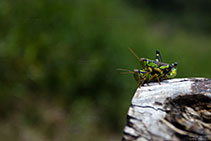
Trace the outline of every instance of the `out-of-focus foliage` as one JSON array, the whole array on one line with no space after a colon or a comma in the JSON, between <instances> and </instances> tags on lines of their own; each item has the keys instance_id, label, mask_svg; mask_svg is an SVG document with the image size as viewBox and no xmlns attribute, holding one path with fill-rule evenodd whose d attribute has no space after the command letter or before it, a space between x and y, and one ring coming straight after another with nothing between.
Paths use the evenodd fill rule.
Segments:
<instances>
[{"instance_id":1,"label":"out-of-focus foliage","mask_svg":"<svg viewBox=\"0 0 211 141\"><path fill-rule=\"evenodd\" d=\"M138 60L126 49L130 46L141 57L155 58L155 50L159 48L165 61L169 63L177 61L179 63L178 68L178 77L211 77L210 71L211 67L210 59L211 45L211 32L210 9L211 3L207 1L184 2L179 0L161 2L156 0L144 1L94 0L90 1L84 0L62 0L58 1L52 0L34 0L30 1L24 0L20 1L4 0L0 0L0 70L1 74L0 81L0 110L1 114L0 121L0 137L9 140L68 140L72 139L79 140L97 140L120 139L126 118L127 109L133 94L136 88L136 84L131 75L120 75L116 68L125 68L130 69L139 68Z\"/></svg>"},{"instance_id":2,"label":"out-of-focus foliage","mask_svg":"<svg viewBox=\"0 0 211 141\"><path fill-rule=\"evenodd\" d=\"M179 25L182 30L193 32L197 32L199 34L209 34L210 36L211 30L211 20L209 17L208 19L210 12L211 14L210 4L211 6L211 1L207 0L200 1L194 0L188 0L184 1L180 0L174 0L170 1L166 0L159 1L161 0L127 0L129 3L138 9L144 9L150 12L154 12L152 16L157 18L152 18L150 19L155 21L153 22L159 22L162 18L162 20L166 20L166 22L171 22L171 24L173 24L177 26Z\"/></svg>"}]
</instances>

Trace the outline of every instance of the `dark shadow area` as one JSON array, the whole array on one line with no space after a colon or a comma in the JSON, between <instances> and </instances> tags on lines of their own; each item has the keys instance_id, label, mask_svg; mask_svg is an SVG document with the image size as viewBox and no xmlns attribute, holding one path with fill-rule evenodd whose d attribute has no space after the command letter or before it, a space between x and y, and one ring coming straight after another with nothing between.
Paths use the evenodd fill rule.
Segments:
<instances>
[{"instance_id":1,"label":"dark shadow area","mask_svg":"<svg viewBox=\"0 0 211 141\"><path fill-rule=\"evenodd\" d=\"M211 111L211 98L208 97L203 95L193 94L195 95L191 95L179 96L173 99L168 99L166 102L165 110L166 108L167 114L166 119L172 124L179 129L180 129L185 132L184 133L183 135L179 133L176 133L176 134L180 140L210 140L211 136L211 127L210 129L211 117L210 115Z\"/></svg>"}]
</instances>

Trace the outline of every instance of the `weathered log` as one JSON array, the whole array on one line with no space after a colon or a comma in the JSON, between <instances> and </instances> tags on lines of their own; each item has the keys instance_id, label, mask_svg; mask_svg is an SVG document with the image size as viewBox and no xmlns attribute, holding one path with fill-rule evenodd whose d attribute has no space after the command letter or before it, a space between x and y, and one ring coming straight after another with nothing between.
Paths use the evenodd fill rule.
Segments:
<instances>
[{"instance_id":1,"label":"weathered log","mask_svg":"<svg viewBox=\"0 0 211 141\"><path fill-rule=\"evenodd\" d=\"M137 89L133 98L127 114L127 123L124 129L123 134L122 140L132 141L135 140L139 141L146 140L207 140L211 140L211 79L203 78L185 78L181 79L176 79L168 80L161 82L161 86L157 83L151 83L147 86L142 87Z\"/></svg>"}]
</instances>

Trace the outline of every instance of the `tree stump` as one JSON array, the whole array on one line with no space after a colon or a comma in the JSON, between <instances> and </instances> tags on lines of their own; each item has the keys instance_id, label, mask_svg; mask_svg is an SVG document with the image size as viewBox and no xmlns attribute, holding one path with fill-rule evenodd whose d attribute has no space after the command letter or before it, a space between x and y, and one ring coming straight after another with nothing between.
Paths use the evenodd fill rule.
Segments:
<instances>
[{"instance_id":1,"label":"tree stump","mask_svg":"<svg viewBox=\"0 0 211 141\"><path fill-rule=\"evenodd\" d=\"M135 140L137 141L154 140L158 141L165 140L211 140L211 79L203 78L185 78L181 79L174 79L162 81L160 86L158 83L151 83L147 86L142 87L137 89L130 105L127 116L127 123L124 129L123 134L122 140L131 141Z\"/></svg>"}]
</instances>

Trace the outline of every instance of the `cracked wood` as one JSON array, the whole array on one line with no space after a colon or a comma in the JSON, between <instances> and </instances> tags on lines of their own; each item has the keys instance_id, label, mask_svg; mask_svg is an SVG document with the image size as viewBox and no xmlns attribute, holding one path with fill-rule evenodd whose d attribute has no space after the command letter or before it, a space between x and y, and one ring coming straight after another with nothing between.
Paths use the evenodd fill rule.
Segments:
<instances>
[{"instance_id":1,"label":"cracked wood","mask_svg":"<svg viewBox=\"0 0 211 141\"><path fill-rule=\"evenodd\" d=\"M211 138L211 79L201 78L184 78L180 79L175 79L163 81L160 86L156 83L150 83L150 85L142 87L137 89L133 98L127 114L127 124L124 129L123 134L122 140L126 140L130 141L135 140L180 140L189 139L199 140L197 139L210 140Z\"/></svg>"}]
</instances>

